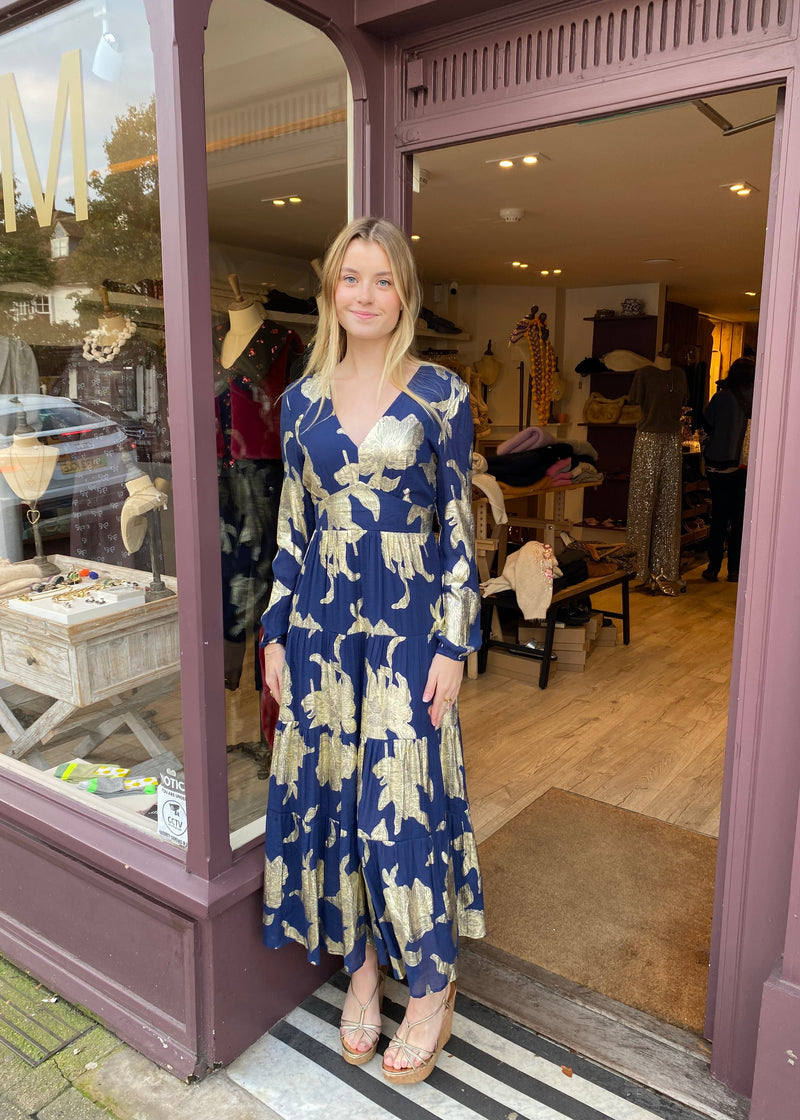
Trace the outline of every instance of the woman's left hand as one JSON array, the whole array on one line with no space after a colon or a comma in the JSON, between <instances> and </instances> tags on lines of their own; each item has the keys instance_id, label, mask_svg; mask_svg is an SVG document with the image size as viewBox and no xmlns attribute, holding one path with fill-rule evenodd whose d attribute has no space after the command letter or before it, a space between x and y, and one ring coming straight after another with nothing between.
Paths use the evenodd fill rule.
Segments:
<instances>
[{"instance_id":1,"label":"woman's left hand","mask_svg":"<svg viewBox=\"0 0 800 1120\"><path fill-rule=\"evenodd\" d=\"M444 714L454 705L462 682L464 667L464 663L447 657L441 654L436 654L432 661L423 695L423 702L430 703L429 713L434 727L438 729L441 725Z\"/></svg>"}]
</instances>

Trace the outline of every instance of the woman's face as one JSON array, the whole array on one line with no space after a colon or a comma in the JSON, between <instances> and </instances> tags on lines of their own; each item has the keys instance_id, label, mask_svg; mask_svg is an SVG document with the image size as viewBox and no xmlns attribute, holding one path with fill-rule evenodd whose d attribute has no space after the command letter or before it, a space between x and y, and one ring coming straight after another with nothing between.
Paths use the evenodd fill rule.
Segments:
<instances>
[{"instance_id":1,"label":"woman's face","mask_svg":"<svg viewBox=\"0 0 800 1120\"><path fill-rule=\"evenodd\" d=\"M387 340L399 321L401 310L401 301L395 285L389 260L383 249L373 242L358 238L349 243L335 289L335 305L338 321L349 337L369 341Z\"/></svg>"}]
</instances>

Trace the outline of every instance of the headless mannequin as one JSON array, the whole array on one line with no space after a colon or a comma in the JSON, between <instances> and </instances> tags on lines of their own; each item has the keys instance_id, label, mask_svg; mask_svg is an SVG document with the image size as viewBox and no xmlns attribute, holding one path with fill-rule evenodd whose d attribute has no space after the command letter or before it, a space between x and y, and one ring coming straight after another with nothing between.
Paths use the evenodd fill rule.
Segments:
<instances>
[{"instance_id":1,"label":"headless mannequin","mask_svg":"<svg viewBox=\"0 0 800 1120\"><path fill-rule=\"evenodd\" d=\"M21 428L13 436L11 446L0 452L0 470L12 491L25 502L32 503L38 500L45 492L53 475L58 455L58 449L41 443L32 430Z\"/></svg>"},{"instance_id":2,"label":"headless mannequin","mask_svg":"<svg viewBox=\"0 0 800 1120\"><path fill-rule=\"evenodd\" d=\"M264 313L261 305L252 300L246 300L239 289L238 278L232 273L228 278L237 299L228 307L230 329L223 340L220 355L221 364L226 369L231 369L250 341L264 323Z\"/></svg>"},{"instance_id":3,"label":"headless mannequin","mask_svg":"<svg viewBox=\"0 0 800 1120\"><path fill-rule=\"evenodd\" d=\"M100 315L98 322L99 337L98 340L101 344L108 345L112 344L125 329L127 325L123 315L112 313Z\"/></svg>"}]
</instances>

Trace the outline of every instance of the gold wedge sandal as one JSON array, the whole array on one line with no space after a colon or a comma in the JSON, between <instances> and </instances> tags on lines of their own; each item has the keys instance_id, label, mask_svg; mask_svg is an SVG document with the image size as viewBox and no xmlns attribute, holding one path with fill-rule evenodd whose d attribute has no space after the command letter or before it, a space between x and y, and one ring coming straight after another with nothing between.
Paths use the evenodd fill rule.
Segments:
<instances>
[{"instance_id":1,"label":"gold wedge sandal","mask_svg":"<svg viewBox=\"0 0 800 1120\"><path fill-rule=\"evenodd\" d=\"M385 1054L382 1070L385 1079L393 1083L414 1084L424 1081L434 1069L440 1053L451 1036L456 986L453 981L447 988L441 1005L429 1015L413 1023L406 1017L387 1048L387 1052L394 1047L398 1049L410 1064L407 1068L397 1069L385 1066ZM435 1049L431 1050L408 1043L408 1037L412 1029L430 1020L441 1011L443 1006L444 1012L440 1030Z\"/></svg>"},{"instance_id":2,"label":"gold wedge sandal","mask_svg":"<svg viewBox=\"0 0 800 1120\"><path fill-rule=\"evenodd\" d=\"M368 1007L377 994L378 1000L379 1012L382 1006L386 974L386 970L379 970L378 976L375 987L366 1002L362 1004L352 991L353 997L360 1007L360 1016L358 1021L350 1021L342 1019L340 1025L340 1035L342 1056L347 1063L354 1065L360 1065L365 1064L373 1058L376 1052L381 1033L381 1027L365 1023L364 1018ZM347 1038L359 1033L365 1034L372 1044L369 1050L363 1051L354 1050L347 1043Z\"/></svg>"}]
</instances>

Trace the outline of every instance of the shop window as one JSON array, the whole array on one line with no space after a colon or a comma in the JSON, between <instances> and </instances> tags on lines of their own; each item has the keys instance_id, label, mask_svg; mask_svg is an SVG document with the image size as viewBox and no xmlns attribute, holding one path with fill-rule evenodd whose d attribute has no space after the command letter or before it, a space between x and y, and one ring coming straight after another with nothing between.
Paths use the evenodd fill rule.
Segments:
<instances>
[{"instance_id":1,"label":"shop window","mask_svg":"<svg viewBox=\"0 0 800 1120\"><path fill-rule=\"evenodd\" d=\"M0 620L0 767L33 775L80 810L87 807L185 844L185 814L181 801L182 757L174 539L169 498L171 462L165 359L153 66L147 20L141 0L106 7L91 0L79 0L0 36L0 153L4 209L0 237Z\"/></svg>"},{"instance_id":2,"label":"shop window","mask_svg":"<svg viewBox=\"0 0 800 1120\"><path fill-rule=\"evenodd\" d=\"M218 432L217 453L220 509L230 820L234 846L263 829L271 740L277 713L268 695L262 695L256 643L260 617L267 603L281 478L279 426L280 396L288 381L302 371L302 352L312 336L316 322L314 263L348 216L347 140L349 97L346 69L336 48L320 31L260 0L216 0L211 9L205 49L206 114L215 386Z\"/></svg>"}]
</instances>

